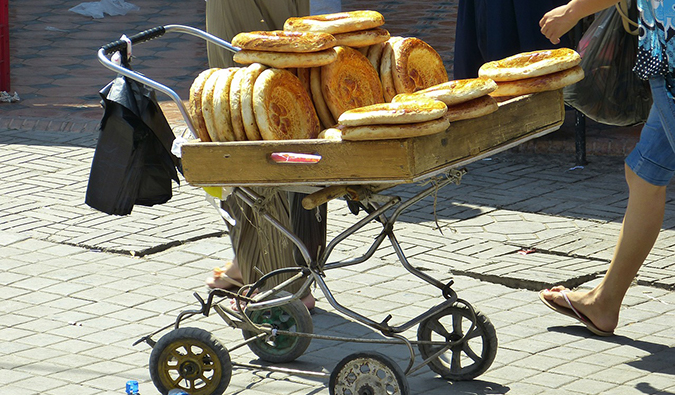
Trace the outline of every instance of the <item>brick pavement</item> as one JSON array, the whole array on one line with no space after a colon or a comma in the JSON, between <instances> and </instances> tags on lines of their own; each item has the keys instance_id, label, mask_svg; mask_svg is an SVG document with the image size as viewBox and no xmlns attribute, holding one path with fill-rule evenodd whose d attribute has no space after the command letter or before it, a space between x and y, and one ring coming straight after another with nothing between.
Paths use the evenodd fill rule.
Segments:
<instances>
[{"instance_id":1,"label":"brick pavement","mask_svg":"<svg viewBox=\"0 0 675 395\"><path fill-rule=\"evenodd\" d=\"M95 105L97 91L111 76L94 61L95 48L125 32L136 32L157 24L176 23L200 25L203 11L189 2L140 2L143 13L94 21L68 14L66 1L25 1L26 6L11 8L13 55L21 60L11 74L26 101L0 106L0 161L3 165L0 188L0 288L0 395L45 394L121 394L128 378L141 381L141 394L156 394L147 370L149 347L131 345L136 339L171 322L178 311L194 307L193 291L203 292L205 272L233 256L220 219L198 190L184 184L174 189L175 197L168 204L152 208L136 207L130 217L110 217L91 210L82 202L101 110ZM500 339L497 357L490 369L475 381L447 383L425 368L408 378L415 393L582 394L650 394L675 392L672 317L675 313L673 288L673 201L668 201L665 225L656 247L625 300L617 336L608 340L592 337L582 327L557 315L538 302L535 290L556 283L587 287L607 268L626 198L620 157L590 157L591 165L575 170L570 155L529 155L533 152L563 148L535 143L473 164L461 184L439 191L435 205L431 196L403 214L395 229L410 261L441 280L454 277L457 293L489 317ZM396 265L392 248L381 248L364 266L330 271L327 282L340 302L378 320L391 311L396 323L439 302L438 294L417 282ZM160 71L160 79L184 90L205 59L197 41L184 47L183 38L163 39L144 44L136 67ZM446 54L452 45L443 42L453 27L446 18L455 2L424 3L389 1L376 3L391 25L425 22L399 31L416 33ZM326 381L237 369L226 394L327 394ZM343 356L355 351L378 349L403 364L403 350L315 340L293 367L330 371ZM369 334L363 327L341 317L320 296L313 320L317 334ZM218 317L209 317L190 324L213 332L227 347L241 340L241 333L228 329ZM364 251L377 227L369 227L335 249L336 260ZM330 205L329 233L332 237L356 220L339 201ZM252 362L256 357L245 347L231 352L235 362ZM405 197L420 190L420 185L404 185L391 190ZM56 49L61 42L71 43L74 56L65 59ZM66 83L80 77L87 72L86 86ZM195 53L177 59L177 45ZM54 62L43 64L35 49ZM69 86L57 97L53 86ZM169 67L165 74L152 61ZM345 9L358 3L343 1Z\"/></svg>"}]
</instances>

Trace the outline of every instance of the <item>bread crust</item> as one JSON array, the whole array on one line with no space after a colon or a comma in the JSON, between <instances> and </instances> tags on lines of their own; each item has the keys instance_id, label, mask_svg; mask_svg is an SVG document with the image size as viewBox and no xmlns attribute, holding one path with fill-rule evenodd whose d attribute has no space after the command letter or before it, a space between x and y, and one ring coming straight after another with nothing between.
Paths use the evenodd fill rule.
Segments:
<instances>
[{"instance_id":1,"label":"bread crust","mask_svg":"<svg viewBox=\"0 0 675 395\"><path fill-rule=\"evenodd\" d=\"M287 19L284 25L284 30L289 31L323 32L332 34L349 32L370 29L378 27L384 24L384 18L380 12L365 10L363 11L355 11L300 17L292 17Z\"/></svg>"},{"instance_id":2,"label":"bread crust","mask_svg":"<svg viewBox=\"0 0 675 395\"><path fill-rule=\"evenodd\" d=\"M354 140L352 141L367 140L400 139L423 136L442 132L448 129L450 122L447 114L439 118L425 122L406 124L378 125L351 126L339 125L337 128L342 132L341 135L342 140Z\"/></svg>"},{"instance_id":3,"label":"bread crust","mask_svg":"<svg viewBox=\"0 0 675 395\"><path fill-rule=\"evenodd\" d=\"M253 107L253 90L255 81L259 76L267 67L258 63L254 63L246 68L241 85L240 91L241 99L241 103L242 121L247 140L252 141L260 140L262 139L255 117Z\"/></svg>"},{"instance_id":4,"label":"bread crust","mask_svg":"<svg viewBox=\"0 0 675 395\"><path fill-rule=\"evenodd\" d=\"M211 141L219 141L217 130L216 120L214 110L214 97L221 94L216 90L218 79L222 77L225 78L229 78L232 72L230 69L219 69L210 75L205 83L201 97L202 105L202 113L209 136Z\"/></svg>"},{"instance_id":5,"label":"bread crust","mask_svg":"<svg viewBox=\"0 0 675 395\"><path fill-rule=\"evenodd\" d=\"M215 136L212 136L212 141L235 141L236 139L232 126L230 110L229 97L230 88L232 80L235 74L240 68L236 67L227 68L228 73L219 77L214 88L213 105L213 112L215 131Z\"/></svg>"},{"instance_id":6,"label":"bread crust","mask_svg":"<svg viewBox=\"0 0 675 395\"><path fill-rule=\"evenodd\" d=\"M448 107L447 115L450 121L457 121L481 117L489 114L498 110L498 103L493 97L486 95L463 103Z\"/></svg>"},{"instance_id":7,"label":"bread crust","mask_svg":"<svg viewBox=\"0 0 675 395\"><path fill-rule=\"evenodd\" d=\"M267 69L261 73L254 84L253 99L255 116L262 138L266 140L311 139L316 138L320 130L319 121L312 102L297 77L282 69Z\"/></svg>"},{"instance_id":8,"label":"bread crust","mask_svg":"<svg viewBox=\"0 0 675 395\"><path fill-rule=\"evenodd\" d=\"M497 83L490 79L486 78L477 78L473 79L467 79L455 80L440 84L409 94L405 93L396 95L393 100L395 102L405 101L416 96L422 96L442 101L449 106L458 104L475 99L482 96L489 94L497 89Z\"/></svg>"},{"instance_id":9,"label":"bread crust","mask_svg":"<svg viewBox=\"0 0 675 395\"><path fill-rule=\"evenodd\" d=\"M401 39L401 37L392 37L384 45L380 61L379 75L383 89L384 100L387 102L391 102L393 98L397 94L393 79L393 54L392 43Z\"/></svg>"},{"instance_id":10,"label":"bread crust","mask_svg":"<svg viewBox=\"0 0 675 395\"><path fill-rule=\"evenodd\" d=\"M382 42L382 43L371 45L368 49L366 56L376 70L380 73L380 64L382 56L383 50L387 42Z\"/></svg>"},{"instance_id":11,"label":"bread crust","mask_svg":"<svg viewBox=\"0 0 675 395\"><path fill-rule=\"evenodd\" d=\"M342 46L335 47L338 57L336 61L321 68L321 90L324 100L335 120L346 110L384 102L382 87L377 72L365 56L353 48Z\"/></svg>"},{"instance_id":12,"label":"bread crust","mask_svg":"<svg viewBox=\"0 0 675 395\"><path fill-rule=\"evenodd\" d=\"M245 141L247 138L244 128L241 107L241 88L245 73L246 68L241 68L236 71L233 77L230 87L229 96L230 112L232 128L235 137L235 141Z\"/></svg>"},{"instance_id":13,"label":"bread crust","mask_svg":"<svg viewBox=\"0 0 675 395\"><path fill-rule=\"evenodd\" d=\"M338 44L336 38L332 35L327 33L307 32L298 32L277 30L275 31L264 31L242 32L236 35L232 40L232 45L246 50L301 53L322 51L333 47Z\"/></svg>"},{"instance_id":14,"label":"bread crust","mask_svg":"<svg viewBox=\"0 0 675 395\"><path fill-rule=\"evenodd\" d=\"M576 83L584 78L584 72L581 66L573 66L575 67L554 73L536 77L513 81L503 81L497 82L497 89L489 95L496 97L516 96L560 89L566 86Z\"/></svg>"},{"instance_id":15,"label":"bread crust","mask_svg":"<svg viewBox=\"0 0 675 395\"><path fill-rule=\"evenodd\" d=\"M392 43L393 57L392 74L394 83L397 93L412 93L448 81L448 75L440 55L427 43L417 38L409 37Z\"/></svg>"},{"instance_id":16,"label":"bread crust","mask_svg":"<svg viewBox=\"0 0 675 395\"><path fill-rule=\"evenodd\" d=\"M447 106L441 101L426 98L422 96L418 96L415 100L393 103L382 103L361 107L346 111L339 117L338 123L347 126L375 125L382 124L404 124L424 122L433 120L442 117L447 111Z\"/></svg>"},{"instance_id":17,"label":"bread crust","mask_svg":"<svg viewBox=\"0 0 675 395\"><path fill-rule=\"evenodd\" d=\"M321 67L315 67L310 70L310 81L311 97L316 111L321 124L325 129L335 125L336 123L324 99L321 87Z\"/></svg>"},{"instance_id":18,"label":"bread crust","mask_svg":"<svg viewBox=\"0 0 675 395\"><path fill-rule=\"evenodd\" d=\"M260 63L270 67L281 68L318 67L329 64L335 61L337 56L333 48L327 50L305 53L277 52L242 50L234 54L233 58L235 62L246 65L254 63Z\"/></svg>"},{"instance_id":19,"label":"bread crust","mask_svg":"<svg viewBox=\"0 0 675 395\"><path fill-rule=\"evenodd\" d=\"M526 52L520 53L503 59L486 63L479 68L479 76L490 78L497 82L518 80L540 76L557 72L571 68L578 65L581 60L580 55L574 50L567 48L561 48L557 49L545 50Z\"/></svg>"},{"instance_id":20,"label":"bread crust","mask_svg":"<svg viewBox=\"0 0 675 395\"><path fill-rule=\"evenodd\" d=\"M386 29L380 28L375 28L373 29L363 30L359 31L335 34L334 36L337 42L336 46L347 46L355 48L360 48L384 42L390 38L390 34Z\"/></svg>"},{"instance_id":21,"label":"bread crust","mask_svg":"<svg viewBox=\"0 0 675 395\"><path fill-rule=\"evenodd\" d=\"M199 139L204 142L211 141L202 112L202 95L205 83L212 74L218 70L218 68L210 68L199 73L191 85L189 93L188 110L192 124Z\"/></svg>"}]
</instances>

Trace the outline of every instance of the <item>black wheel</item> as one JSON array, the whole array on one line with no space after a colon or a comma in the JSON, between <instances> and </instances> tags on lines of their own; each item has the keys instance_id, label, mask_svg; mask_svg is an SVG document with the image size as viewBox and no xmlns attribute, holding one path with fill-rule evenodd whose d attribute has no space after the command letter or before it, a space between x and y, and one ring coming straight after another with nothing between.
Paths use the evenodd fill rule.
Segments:
<instances>
[{"instance_id":1,"label":"black wheel","mask_svg":"<svg viewBox=\"0 0 675 395\"><path fill-rule=\"evenodd\" d=\"M176 388L181 389L192 395L222 395L231 381L232 367L229 352L210 332L197 328L179 328L168 333L160 338L153 348L150 358L149 365L150 374L153 382L160 393L167 394L169 390Z\"/></svg>"},{"instance_id":2,"label":"black wheel","mask_svg":"<svg viewBox=\"0 0 675 395\"><path fill-rule=\"evenodd\" d=\"M409 389L407 380L401 368L391 358L376 352L361 352L349 355L340 361L330 375L329 390L330 395L409 395Z\"/></svg>"},{"instance_id":3,"label":"black wheel","mask_svg":"<svg viewBox=\"0 0 675 395\"><path fill-rule=\"evenodd\" d=\"M309 334L313 334L313 324L310 313L300 300L296 299L281 306L246 312L253 323L260 324L266 324L277 330ZM293 361L303 354L311 342L311 338L291 335L275 335L261 338L248 344L250 350L263 360L274 363L283 363ZM248 339L257 335L257 333L243 330L244 339ZM287 292L281 291L272 297L276 298L291 295Z\"/></svg>"},{"instance_id":4,"label":"black wheel","mask_svg":"<svg viewBox=\"0 0 675 395\"><path fill-rule=\"evenodd\" d=\"M439 342L441 344L419 344L419 350L424 359L429 358L449 343L457 343L430 361L429 367L444 378L452 381L470 380L475 378L486 371L494 360L497 350L497 336L494 327L486 316L465 306L454 305L423 321L418 328L418 340ZM472 323L475 324L472 330Z\"/></svg>"}]
</instances>

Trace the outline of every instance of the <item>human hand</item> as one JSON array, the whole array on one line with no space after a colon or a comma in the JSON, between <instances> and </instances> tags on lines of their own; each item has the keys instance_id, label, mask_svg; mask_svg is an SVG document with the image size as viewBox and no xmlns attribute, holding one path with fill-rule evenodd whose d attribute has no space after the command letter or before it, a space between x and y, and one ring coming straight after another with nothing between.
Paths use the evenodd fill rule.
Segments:
<instances>
[{"instance_id":1,"label":"human hand","mask_svg":"<svg viewBox=\"0 0 675 395\"><path fill-rule=\"evenodd\" d=\"M578 23L578 18L574 17L568 4L565 4L550 11L543 16L539 23L542 34L550 40L552 44L559 44L561 36L573 28Z\"/></svg>"}]
</instances>

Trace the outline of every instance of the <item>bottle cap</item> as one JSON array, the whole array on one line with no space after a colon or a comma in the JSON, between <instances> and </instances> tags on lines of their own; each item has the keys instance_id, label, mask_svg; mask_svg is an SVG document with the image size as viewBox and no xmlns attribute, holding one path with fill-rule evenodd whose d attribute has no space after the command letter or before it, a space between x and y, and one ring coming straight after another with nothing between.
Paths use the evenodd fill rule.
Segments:
<instances>
[{"instance_id":1,"label":"bottle cap","mask_svg":"<svg viewBox=\"0 0 675 395\"><path fill-rule=\"evenodd\" d=\"M128 380L126 384L126 394L129 395L135 395L139 394L139 389L138 382L135 380Z\"/></svg>"}]
</instances>

